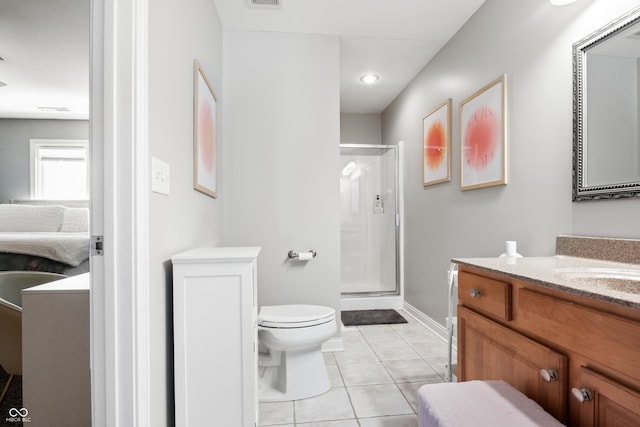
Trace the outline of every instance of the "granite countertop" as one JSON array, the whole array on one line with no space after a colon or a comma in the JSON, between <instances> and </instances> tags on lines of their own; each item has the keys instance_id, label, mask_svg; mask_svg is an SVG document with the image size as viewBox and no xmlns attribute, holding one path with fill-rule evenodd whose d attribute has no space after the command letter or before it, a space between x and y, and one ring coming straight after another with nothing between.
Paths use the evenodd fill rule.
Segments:
<instances>
[{"instance_id":1,"label":"granite countertop","mask_svg":"<svg viewBox=\"0 0 640 427\"><path fill-rule=\"evenodd\" d=\"M501 258L453 258L453 262L478 268L494 274L517 279L523 279L543 287L610 303L634 309L640 310L640 264L625 263L565 255L556 255L547 257ZM594 269L601 270L590 278L583 276ZM630 277L624 278L626 272Z\"/></svg>"}]
</instances>

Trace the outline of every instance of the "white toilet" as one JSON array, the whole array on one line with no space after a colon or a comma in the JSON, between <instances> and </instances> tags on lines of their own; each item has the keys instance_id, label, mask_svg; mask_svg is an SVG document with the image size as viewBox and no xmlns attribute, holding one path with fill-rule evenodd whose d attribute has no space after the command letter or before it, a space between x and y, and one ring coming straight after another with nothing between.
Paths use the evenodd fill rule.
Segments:
<instances>
[{"instance_id":1,"label":"white toilet","mask_svg":"<svg viewBox=\"0 0 640 427\"><path fill-rule=\"evenodd\" d=\"M312 305L277 305L275 306L261 306L258 316L258 337L260 345L259 362L259 402L268 402L287 401L307 398L327 392L331 387L321 349L322 344L335 334L337 327L334 308Z\"/></svg>"}]
</instances>

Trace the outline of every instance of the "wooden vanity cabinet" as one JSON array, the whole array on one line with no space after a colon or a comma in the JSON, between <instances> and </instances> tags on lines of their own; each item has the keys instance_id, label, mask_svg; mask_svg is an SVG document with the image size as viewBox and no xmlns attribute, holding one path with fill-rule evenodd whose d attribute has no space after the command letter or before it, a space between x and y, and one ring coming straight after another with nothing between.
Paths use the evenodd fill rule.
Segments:
<instances>
[{"instance_id":1,"label":"wooden vanity cabinet","mask_svg":"<svg viewBox=\"0 0 640 427\"><path fill-rule=\"evenodd\" d=\"M461 380L503 380L509 383L537 402L548 412L562 422L566 422L567 357L526 337L461 306L458 310L459 333L458 340L458 354L462 361L458 366L458 375ZM549 373L554 372L558 375L557 380L547 382L540 375L541 369L546 369Z\"/></svg>"},{"instance_id":2,"label":"wooden vanity cabinet","mask_svg":"<svg viewBox=\"0 0 640 427\"><path fill-rule=\"evenodd\" d=\"M580 403L579 413L581 425L588 426L613 427L633 427L640 426L640 393L603 375L593 371L583 366L580 373L580 389L576 388L572 389L572 394Z\"/></svg>"},{"instance_id":3,"label":"wooden vanity cabinet","mask_svg":"<svg viewBox=\"0 0 640 427\"><path fill-rule=\"evenodd\" d=\"M458 381L503 379L534 400L560 421L571 426L640 426L640 315L637 311L541 287L525 281L512 279L461 265L458 278Z\"/></svg>"}]
</instances>

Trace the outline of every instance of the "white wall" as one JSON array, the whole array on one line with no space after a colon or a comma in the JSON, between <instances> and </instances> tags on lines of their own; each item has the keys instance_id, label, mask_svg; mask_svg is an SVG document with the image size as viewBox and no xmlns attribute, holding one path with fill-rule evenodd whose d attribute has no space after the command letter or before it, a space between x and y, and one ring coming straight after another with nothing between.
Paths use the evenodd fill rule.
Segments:
<instances>
[{"instance_id":1,"label":"white wall","mask_svg":"<svg viewBox=\"0 0 640 427\"><path fill-rule=\"evenodd\" d=\"M224 30L224 89L226 97L223 104L225 133L224 202L224 225L223 236L225 244L242 246L254 245L263 247L258 262L258 301L260 305L303 303L325 305L339 309L340 246L339 239L339 55L337 38L327 36ZM305 263L287 261L287 253L290 249L302 251L316 249L317 258Z\"/></svg>"},{"instance_id":2,"label":"white wall","mask_svg":"<svg viewBox=\"0 0 640 427\"><path fill-rule=\"evenodd\" d=\"M193 60L198 59L215 91L220 106L223 100L222 69L222 27L212 0L187 0L180 2L165 0L153 0L149 5L149 127L150 154L170 164L170 196L149 192L150 274L150 354L152 425L173 425L173 369L171 256L186 249L221 242L223 190L221 181L218 199L214 199L193 190ZM218 168L223 164L221 118L220 108L218 114Z\"/></svg>"},{"instance_id":3,"label":"white wall","mask_svg":"<svg viewBox=\"0 0 640 427\"><path fill-rule=\"evenodd\" d=\"M518 240L518 251L526 256L545 256L554 254L556 234L573 234L640 238L640 199L571 203L572 149L572 44L638 4L637 0L583 0L568 6L555 7L542 0L488 0L461 30L436 56L382 115L383 143L406 141L405 200L406 233L405 289L406 301L440 323L445 324L447 301L446 273L451 257L492 257L504 252L504 240ZM508 156L509 184L503 186L460 192L460 144L459 102L504 73L508 76ZM421 174L421 129L423 116L449 97L453 99L452 182L423 188Z\"/></svg>"},{"instance_id":4,"label":"white wall","mask_svg":"<svg viewBox=\"0 0 640 427\"><path fill-rule=\"evenodd\" d=\"M340 113L340 142L344 144L367 144L380 145L382 142L381 119L381 114L368 114Z\"/></svg>"}]
</instances>

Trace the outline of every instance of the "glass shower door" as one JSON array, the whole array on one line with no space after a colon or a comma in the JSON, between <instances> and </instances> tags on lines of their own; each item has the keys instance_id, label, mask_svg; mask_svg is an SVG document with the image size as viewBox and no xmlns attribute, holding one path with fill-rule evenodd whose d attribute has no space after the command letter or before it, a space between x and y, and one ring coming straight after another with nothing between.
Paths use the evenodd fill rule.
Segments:
<instances>
[{"instance_id":1,"label":"glass shower door","mask_svg":"<svg viewBox=\"0 0 640 427\"><path fill-rule=\"evenodd\" d=\"M341 145L341 170L340 183L341 205L341 294L366 295L398 294L397 253L397 149L393 146Z\"/></svg>"}]
</instances>

